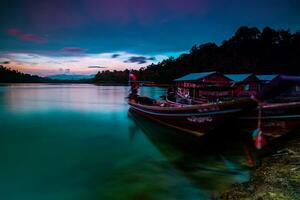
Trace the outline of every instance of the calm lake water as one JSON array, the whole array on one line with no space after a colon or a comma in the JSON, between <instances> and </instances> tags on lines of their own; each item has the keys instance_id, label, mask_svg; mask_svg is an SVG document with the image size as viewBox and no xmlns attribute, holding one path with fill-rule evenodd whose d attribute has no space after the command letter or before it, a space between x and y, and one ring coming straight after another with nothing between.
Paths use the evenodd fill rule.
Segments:
<instances>
[{"instance_id":1,"label":"calm lake water","mask_svg":"<svg viewBox=\"0 0 300 200\"><path fill-rule=\"evenodd\" d=\"M174 131L143 119L133 114L128 113L128 106L125 100L129 87L119 87L82 85L14 84L0 87L0 199L44 200L115 199L208 199L228 187L233 183L247 181L249 178L251 166L255 165L254 153L248 145L240 141L204 142L194 140ZM140 93L157 98L164 93L164 88L144 87Z\"/></svg>"}]
</instances>

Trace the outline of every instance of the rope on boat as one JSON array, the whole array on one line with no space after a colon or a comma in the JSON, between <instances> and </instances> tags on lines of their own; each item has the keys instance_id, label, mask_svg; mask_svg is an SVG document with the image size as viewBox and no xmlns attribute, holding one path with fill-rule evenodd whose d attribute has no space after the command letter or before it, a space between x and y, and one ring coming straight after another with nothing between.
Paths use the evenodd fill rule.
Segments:
<instances>
[{"instance_id":1,"label":"rope on boat","mask_svg":"<svg viewBox=\"0 0 300 200\"><path fill-rule=\"evenodd\" d=\"M258 114L257 129L254 130L252 135L253 139L255 142L255 146L257 149L261 149L265 144L265 139L264 139L261 127L262 123L262 103L259 103L258 106Z\"/></svg>"}]
</instances>

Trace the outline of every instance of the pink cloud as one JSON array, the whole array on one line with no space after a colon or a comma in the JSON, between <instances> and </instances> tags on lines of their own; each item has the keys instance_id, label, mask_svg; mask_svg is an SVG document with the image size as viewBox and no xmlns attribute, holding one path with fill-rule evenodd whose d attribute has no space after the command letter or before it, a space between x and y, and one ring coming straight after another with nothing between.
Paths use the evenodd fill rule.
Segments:
<instances>
[{"instance_id":1,"label":"pink cloud","mask_svg":"<svg viewBox=\"0 0 300 200\"><path fill-rule=\"evenodd\" d=\"M20 30L16 28L12 28L10 29L9 29L5 32L8 32L6 33L12 36L20 36L21 34L21 30Z\"/></svg>"},{"instance_id":2,"label":"pink cloud","mask_svg":"<svg viewBox=\"0 0 300 200\"><path fill-rule=\"evenodd\" d=\"M66 47L64 48L60 51L71 53L80 53L85 51L85 50L79 47Z\"/></svg>"},{"instance_id":3,"label":"pink cloud","mask_svg":"<svg viewBox=\"0 0 300 200\"><path fill-rule=\"evenodd\" d=\"M26 41L38 43L43 44L41 43L46 43L49 41L45 38L37 35L31 34L23 34L20 38L21 40Z\"/></svg>"},{"instance_id":4,"label":"pink cloud","mask_svg":"<svg viewBox=\"0 0 300 200\"><path fill-rule=\"evenodd\" d=\"M26 42L32 42L40 44L44 44L48 42L48 39L41 36L40 36L33 34L27 33L23 33L20 29L16 28L12 28L7 30L6 29L7 34L11 36L15 37L20 40Z\"/></svg>"}]
</instances>

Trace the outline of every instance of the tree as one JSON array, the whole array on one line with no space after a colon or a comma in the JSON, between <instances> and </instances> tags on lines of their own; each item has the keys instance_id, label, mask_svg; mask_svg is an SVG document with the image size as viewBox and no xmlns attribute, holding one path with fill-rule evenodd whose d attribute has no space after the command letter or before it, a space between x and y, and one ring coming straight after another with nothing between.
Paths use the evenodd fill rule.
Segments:
<instances>
[{"instance_id":1,"label":"tree","mask_svg":"<svg viewBox=\"0 0 300 200\"><path fill-rule=\"evenodd\" d=\"M145 68L141 68L137 73L140 80L151 81L162 83L169 83L173 80L188 73L208 71L220 71L226 73L262 73L273 74L277 73L292 74L300 74L300 32L292 33L288 30L276 30L266 27L261 31L255 27L249 27L243 26L238 29L234 35L219 46L213 43L208 43L200 45L193 45L189 52L181 55L177 58L170 57L156 64L152 64ZM101 77L95 78L95 82L110 81L125 82L121 72L108 72L106 73L101 73Z\"/></svg>"}]
</instances>

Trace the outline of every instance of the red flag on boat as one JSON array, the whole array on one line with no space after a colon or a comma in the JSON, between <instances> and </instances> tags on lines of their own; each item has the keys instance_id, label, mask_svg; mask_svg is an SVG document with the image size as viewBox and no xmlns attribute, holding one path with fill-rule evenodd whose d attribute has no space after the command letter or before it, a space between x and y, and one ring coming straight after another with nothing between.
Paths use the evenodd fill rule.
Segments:
<instances>
[{"instance_id":1,"label":"red flag on boat","mask_svg":"<svg viewBox=\"0 0 300 200\"><path fill-rule=\"evenodd\" d=\"M258 113L258 122L257 126L258 128L253 131L252 135L254 142L255 140L255 145L257 149L259 149L263 148L264 145L265 147L266 142L265 138L263 136L261 127L262 119L262 107L260 103Z\"/></svg>"},{"instance_id":2,"label":"red flag on boat","mask_svg":"<svg viewBox=\"0 0 300 200\"><path fill-rule=\"evenodd\" d=\"M263 136L262 132L260 128L259 128L254 132L258 132L257 133L255 137L255 145L257 149L261 149L264 145L265 147L266 142L264 137Z\"/></svg>"},{"instance_id":3,"label":"red flag on boat","mask_svg":"<svg viewBox=\"0 0 300 200\"><path fill-rule=\"evenodd\" d=\"M137 76L135 75L136 74L130 73L129 77L131 81L136 81L137 80Z\"/></svg>"}]
</instances>

